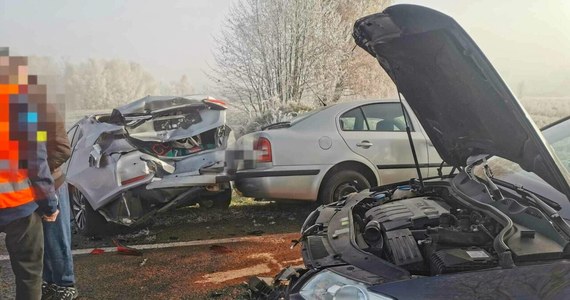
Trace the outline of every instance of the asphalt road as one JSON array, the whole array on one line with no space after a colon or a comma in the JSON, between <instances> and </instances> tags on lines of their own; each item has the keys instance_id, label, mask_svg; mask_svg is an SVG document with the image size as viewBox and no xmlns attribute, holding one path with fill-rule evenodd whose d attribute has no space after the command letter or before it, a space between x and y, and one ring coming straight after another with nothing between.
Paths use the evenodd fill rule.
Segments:
<instances>
[{"instance_id":1,"label":"asphalt road","mask_svg":"<svg viewBox=\"0 0 570 300\"><path fill-rule=\"evenodd\" d=\"M73 249L89 249L114 246L111 240L118 239L125 245L134 245L166 243L179 243L187 241L204 241L205 245L149 250L143 250L143 256L129 256L113 253L78 255L74 257L77 280L82 299L227 299L246 298L247 290L240 284L253 275L273 276L285 266L301 264L299 248L289 249L290 241L299 237L298 230L313 206L305 204L278 204L237 198L227 210L202 210L196 207L183 208L158 216L152 226L128 233L88 238L77 234L73 236ZM8 260L0 260L0 299L12 299L14 295L13 278ZM212 244L208 239L246 238L242 242ZM3 237L0 242L0 256L6 255Z\"/></svg>"},{"instance_id":2,"label":"asphalt road","mask_svg":"<svg viewBox=\"0 0 570 300\"><path fill-rule=\"evenodd\" d=\"M298 238L298 234L279 234L266 236L253 240L224 244L216 244L145 251L143 256L127 256L115 253L77 256L75 263L82 299L247 299L247 292L242 283L252 276L273 276L286 266L302 264L299 248L289 249L290 239Z\"/></svg>"}]
</instances>

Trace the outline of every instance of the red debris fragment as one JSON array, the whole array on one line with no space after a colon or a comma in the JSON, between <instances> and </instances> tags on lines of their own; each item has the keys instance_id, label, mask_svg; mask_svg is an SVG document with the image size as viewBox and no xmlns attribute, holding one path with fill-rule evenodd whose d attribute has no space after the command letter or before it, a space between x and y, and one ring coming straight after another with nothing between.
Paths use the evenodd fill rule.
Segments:
<instances>
[{"instance_id":1,"label":"red debris fragment","mask_svg":"<svg viewBox=\"0 0 570 300\"><path fill-rule=\"evenodd\" d=\"M98 248L93 249L90 253L90 254L95 255L101 254L105 252L105 250Z\"/></svg>"},{"instance_id":2,"label":"red debris fragment","mask_svg":"<svg viewBox=\"0 0 570 300\"><path fill-rule=\"evenodd\" d=\"M137 256L141 256L143 255L142 251L139 250L134 248L122 245L118 240L113 239L113 242L117 248L117 252L120 254Z\"/></svg>"}]
</instances>

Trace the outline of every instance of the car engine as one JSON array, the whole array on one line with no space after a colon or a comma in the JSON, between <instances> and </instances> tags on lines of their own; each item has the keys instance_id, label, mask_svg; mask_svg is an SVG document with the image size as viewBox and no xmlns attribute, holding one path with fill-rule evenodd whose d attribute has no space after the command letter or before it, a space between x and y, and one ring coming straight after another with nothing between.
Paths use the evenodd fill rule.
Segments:
<instances>
[{"instance_id":1,"label":"car engine","mask_svg":"<svg viewBox=\"0 0 570 300\"><path fill-rule=\"evenodd\" d=\"M391 190L371 194L368 199L359 203L353 210L353 215L357 229L360 234L355 237L360 248L407 270L412 274L423 275L435 275L488 268L497 266L498 260L493 247L493 239L503 227L495 221L477 211L460 206L447 194L445 189L434 190L416 197L409 186L401 186Z\"/></svg>"}]
</instances>

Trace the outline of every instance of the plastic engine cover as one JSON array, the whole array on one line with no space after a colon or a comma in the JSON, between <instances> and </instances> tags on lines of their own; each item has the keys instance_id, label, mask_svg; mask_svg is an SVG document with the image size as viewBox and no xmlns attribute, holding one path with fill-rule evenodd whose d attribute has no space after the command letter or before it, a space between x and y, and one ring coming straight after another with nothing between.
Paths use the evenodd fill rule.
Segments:
<instances>
[{"instance_id":1,"label":"plastic engine cover","mask_svg":"<svg viewBox=\"0 0 570 300\"><path fill-rule=\"evenodd\" d=\"M367 221L375 220L381 223L384 231L390 231L395 229L408 228L414 228L419 229L428 226L437 226L439 222L439 216L444 213L449 213L449 207L443 202L433 200L427 197L419 197L407 199L399 200L374 207L367 211L365 215Z\"/></svg>"},{"instance_id":2,"label":"plastic engine cover","mask_svg":"<svg viewBox=\"0 0 570 300\"><path fill-rule=\"evenodd\" d=\"M487 252L481 248L473 247L471 248L463 249L459 248L451 249L446 249L438 251L432 254L430 261L432 275L437 275L441 274L475 270L493 267L496 265L494 258Z\"/></svg>"},{"instance_id":3,"label":"plastic engine cover","mask_svg":"<svg viewBox=\"0 0 570 300\"><path fill-rule=\"evenodd\" d=\"M399 266L405 266L423 262L423 258L415 240L410 230L408 229L401 229L397 230L386 232L386 237L387 249L393 261L393 263Z\"/></svg>"}]
</instances>

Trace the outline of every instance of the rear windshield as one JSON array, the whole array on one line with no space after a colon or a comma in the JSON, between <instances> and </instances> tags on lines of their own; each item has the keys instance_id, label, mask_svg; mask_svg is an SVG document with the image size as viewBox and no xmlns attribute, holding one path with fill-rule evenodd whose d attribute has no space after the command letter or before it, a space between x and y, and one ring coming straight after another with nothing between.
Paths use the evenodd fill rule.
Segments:
<instances>
[{"instance_id":1,"label":"rear windshield","mask_svg":"<svg viewBox=\"0 0 570 300\"><path fill-rule=\"evenodd\" d=\"M306 119L311 116L328 108L333 106L322 106L320 107L315 109L311 111L304 113L301 114L291 119L290 124L292 126Z\"/></svg>"}]
</instances>

